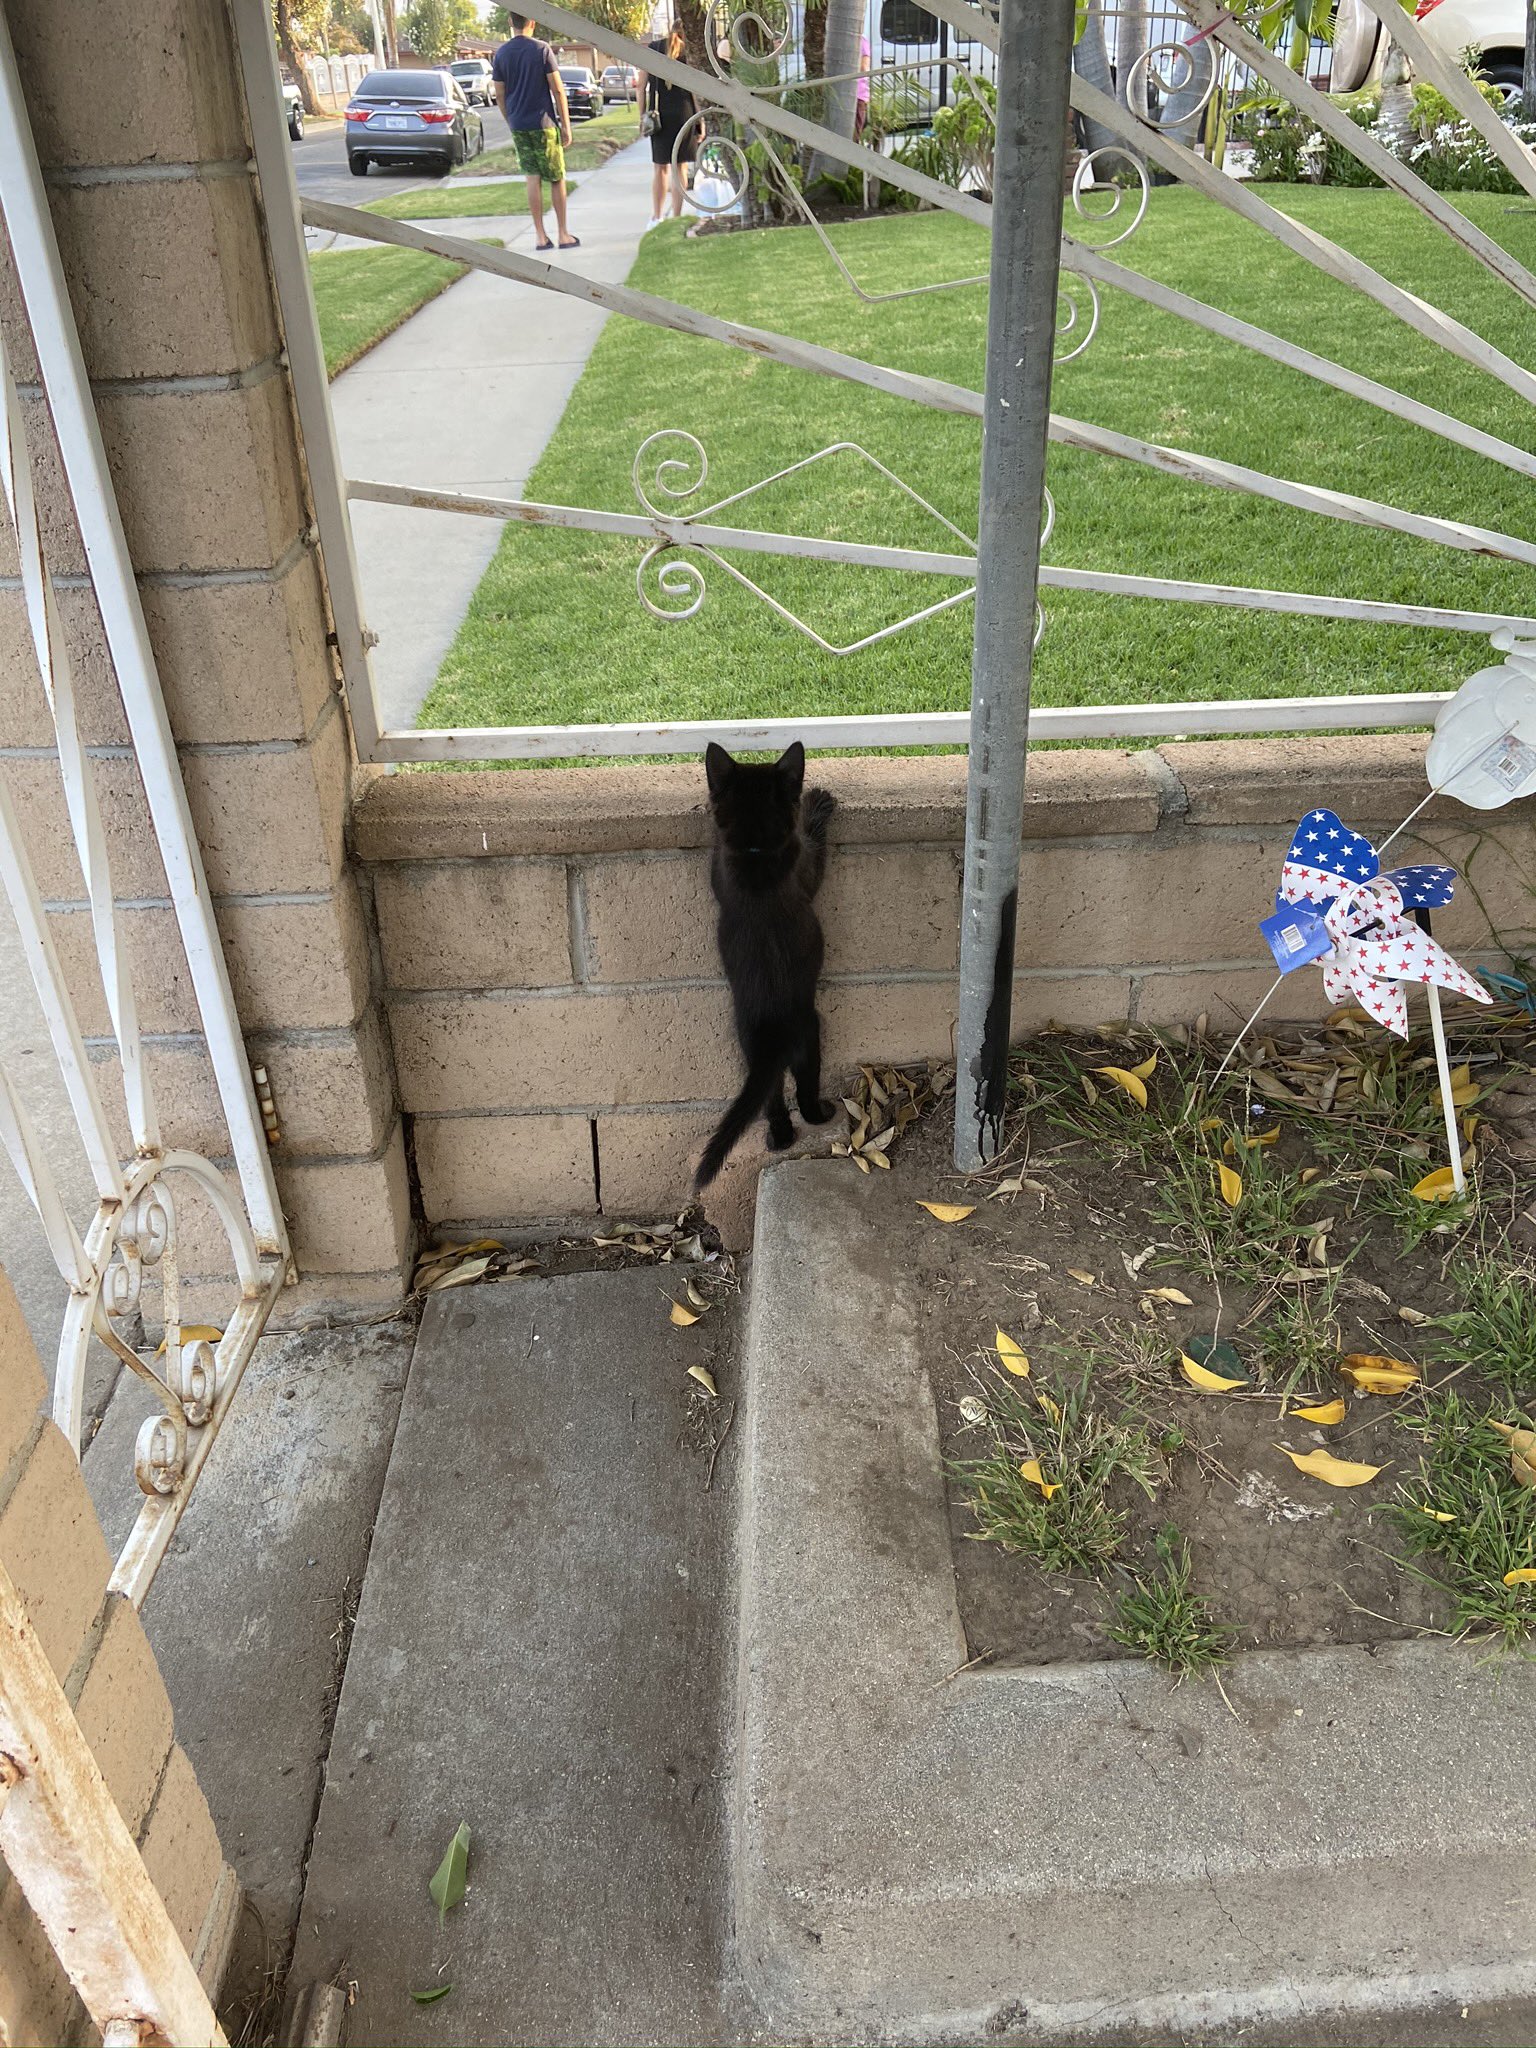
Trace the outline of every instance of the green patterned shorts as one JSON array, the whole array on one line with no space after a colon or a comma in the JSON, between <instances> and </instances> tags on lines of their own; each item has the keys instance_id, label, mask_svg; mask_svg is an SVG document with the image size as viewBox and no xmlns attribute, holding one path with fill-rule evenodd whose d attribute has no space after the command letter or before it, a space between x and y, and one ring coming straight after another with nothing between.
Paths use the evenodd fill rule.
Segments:
<instances>
[{"instance_id":1,"label":"green patterned shorts","mask_svg":"<svg viewBox=\"0 0 1536 2048\"><path fill-rule=\"evenodd\" d=\"M563 182L565 175L564 157L557 130L551 127L541 127L533 130L512 130L512 141L515 146L520 170L527 176L539 177L551 184Z\"/></svg>"}]
</instances>

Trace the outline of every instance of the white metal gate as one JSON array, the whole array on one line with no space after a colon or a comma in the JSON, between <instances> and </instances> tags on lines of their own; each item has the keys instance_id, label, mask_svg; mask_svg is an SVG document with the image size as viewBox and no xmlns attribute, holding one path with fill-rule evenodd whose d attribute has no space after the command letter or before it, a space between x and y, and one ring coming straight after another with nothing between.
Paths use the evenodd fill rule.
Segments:
<instances>
[{"instance_id":1,"label":"white metal gate","mask_svg":"<svg viewBox=\"0 0 1536 2048\"><path fill-rule=\"evenodd\" d=\"M62 478L98 610L227 1128L233 1170L165 1142L141 1032L93 757L82 727L49 540L61 508L35 501L35 440L51 431L42 406L27 403L0 335L0 482L15 536L30 642L52 720L69 831L83 880L119 1079L86 1041L6 780L0 774L0 874L94 1188L94 1213L70 1215L57 1166L30 1119L14 1077L0 1068L0 1139L37 1213L68 1298L55 1371L53 1417L79 1456L87 1357L94 1337L153 1391L157 1404L138 1434L134 1464L143 1504L111 1578L111 1589L140 1604L171 1538L289 1268L287 1238L210 895L115 498L8 31L0 14L0 204ZM215 2018L5 1571L0 1570L0 1849L107 2043L221 2040ZM177 1196L189 1189L212 1211L228 1243L232 1297L213 1336L187 1331L182 1317ZM149 1354L135 1311L153 1287L165 1341Z\"/></svg>"}]
</instances>

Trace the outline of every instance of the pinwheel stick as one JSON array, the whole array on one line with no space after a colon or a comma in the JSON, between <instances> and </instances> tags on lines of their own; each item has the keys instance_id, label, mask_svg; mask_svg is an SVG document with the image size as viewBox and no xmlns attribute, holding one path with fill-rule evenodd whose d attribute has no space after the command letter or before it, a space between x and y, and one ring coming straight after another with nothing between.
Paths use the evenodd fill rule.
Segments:
<instances>
[{"instance_id":1,"label":"pinwheel stick","mask_svg":"<svg viewBox=\"0 0 1536 2048\"><path fill-rule=\"evenodd\" d=\"M1431 1025L1445 1127L1454 1187L1457 1196L1465 1193L1466 1181L1460 1136L1457 1122L1446 1038L1438 986L1430 982L1428 990Z\"/></svg>"}]
</instances>

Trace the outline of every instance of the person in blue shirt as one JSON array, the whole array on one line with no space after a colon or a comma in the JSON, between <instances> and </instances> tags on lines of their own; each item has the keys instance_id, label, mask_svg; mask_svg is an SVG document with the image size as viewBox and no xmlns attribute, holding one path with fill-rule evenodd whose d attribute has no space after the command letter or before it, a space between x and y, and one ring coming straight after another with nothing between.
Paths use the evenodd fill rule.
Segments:
<instances>
[{"instance_id":1,"label":"person in blue shirt","mask_svg":"<svg viewBox=\"0 0 1536 2048\"><path fill-rule=\"evenodd\" d=\"M551 45L533 38L533 19L509 11L512 37L498 48L491 63L498 105L511 131L519 166L526 178L528 206L535 232L537 250L551 250L558 246L547 237L544 224L542 184L549 184L560 249L577 248L580 240L569 232L566 210L567 199L563 148L571 146L571 126L564 86Z\"/></svg>"}]
</instances>

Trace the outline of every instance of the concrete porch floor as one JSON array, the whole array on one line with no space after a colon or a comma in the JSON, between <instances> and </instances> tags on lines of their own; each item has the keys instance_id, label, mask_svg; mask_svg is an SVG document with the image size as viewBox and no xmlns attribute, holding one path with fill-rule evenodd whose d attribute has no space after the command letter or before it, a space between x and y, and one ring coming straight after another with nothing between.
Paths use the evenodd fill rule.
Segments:
<instances>
[{"instance_id":1,"label":"concrete porch floor","mask_svg":"<svg viewBox=\"0 0 1536 2048\"><path fill-rule=\"evenodd\" d=\"M895 2015L815 2035L754 2005L737 1970L731 1861L738 1809L737 1527L752 1447L744 1409L713 1467L680 1440L691 1362L709 1366L725 1401L745 1400L750 1362L733 1304L686 1331L666 1321L667 1269L648 1268L474 1285L432 1298L417 1333L403 1322L268 1340L253 1364L245 1411L211 1463L144 1616L227 1850L261 1915L248 1946L245 2002L228 2014L246 2042L301 2040L303 1993L317 1983L356 1988L332 2009L345 2042L673 2043L981 2039ZM1302 2013L1213 2030L1205 2039L1375 2048L1536 2044L1536 2007L1518 2002L1469 2003L1464 1995L1404 2013ZM833 1293L854 1324L888 1286L871 1260L843 1261L829 1244L790 1288L806 1311ZM441 1927L426 1885L461 1820L472 1830L468 1896ZM134 1412L120 1389L87 1463L121 1502ZM819 1406L813 1363L790 1329L773 1368L774 1407ZM987 2039L1040 2042L1021 1981L1020 2002L991 2012ZM289 1954L286 2015L249 1973ZM1169 2042L1179 2035L1121 2031L1108 2010L1088 2040ZM841 1369L870 1378L863 1353ZM435 2004L412 1995L452 1984Z\"/></svg>"}]
</instances>

